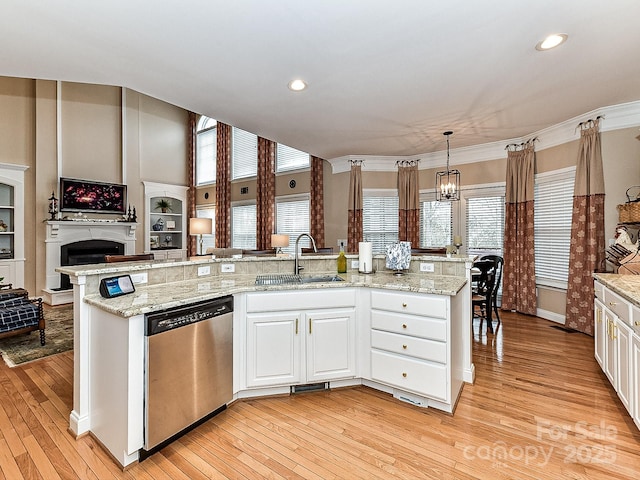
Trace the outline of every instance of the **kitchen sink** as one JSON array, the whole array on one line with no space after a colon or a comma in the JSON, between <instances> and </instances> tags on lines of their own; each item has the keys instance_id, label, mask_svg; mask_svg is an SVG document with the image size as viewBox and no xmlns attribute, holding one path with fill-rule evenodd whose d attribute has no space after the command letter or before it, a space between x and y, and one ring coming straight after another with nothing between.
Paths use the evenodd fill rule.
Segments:
<instances>
[{"instance_id":1,"label":"kitchen sink","mask_svg":"<svg viewBox=\"0 0 640 480\"><path fill-rule=\"evenodd\" d=\"M344 281L344 279L337 275L329 274L304 275L286 274L265 274L256 276L255 285L276 285L293 284L316 283L339 282Z\"/></svg>"}]
</instances>

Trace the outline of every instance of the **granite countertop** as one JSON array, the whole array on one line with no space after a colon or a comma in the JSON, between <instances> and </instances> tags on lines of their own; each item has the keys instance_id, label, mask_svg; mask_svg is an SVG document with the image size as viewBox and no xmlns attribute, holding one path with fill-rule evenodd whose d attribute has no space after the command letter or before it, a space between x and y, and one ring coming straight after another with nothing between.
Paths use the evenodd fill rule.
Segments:
<instances>
[{"instance_id":1,"label":"granite countertop","mask_svg":"<svg viewBox=\"0 0 640 480\"><path fill-rule=\"evenodd\" d=\"M136 291L132 294L110 299L106 299L98 294L84 296L84 301L111 313L127 318L137 315L198 302L226 295L244 292L300 290L306 289L362 287L387 289L410 292L454 296L468 283L464 277L421 274L409 274L397 276L389 272L382 272L373 274L348 273L339 275L346 281L339 282L274 285L255 285L256 275L221 275L165 284L146 286L136 286Z\"/></svg>"},{"instance_id":2,"label":"granite countertop","mask_svg":"<svg viewBox=\"0 0 640 480\"><path fill-rule=\"evenodd\" d=\"M627 275L615 274L597 273L593 275L598 281L636 306L640 308L640 275Z\"/></svg>"}]
</instances>

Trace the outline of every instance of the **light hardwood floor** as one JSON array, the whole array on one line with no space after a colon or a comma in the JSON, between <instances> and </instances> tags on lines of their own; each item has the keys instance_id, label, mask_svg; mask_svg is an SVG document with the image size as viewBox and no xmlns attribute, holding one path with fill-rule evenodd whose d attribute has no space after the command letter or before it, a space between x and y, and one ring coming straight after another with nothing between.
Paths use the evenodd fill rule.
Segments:
<instances>
[{"instance_id":1,"label":"light hardwood floor","mask_svg":"<svg viewBox=\"0 0 640 480\"><path fill-rule=\"evenodd\" d=\"M593 339L580 333L569 333L550 327L554 324L537 318L505 313L496 335L479 335L475 325L474 334L475 385L465 385L454 415L401 403L387 395L365 387L241 401L148 459L123 472L89 435L76 441L67 431L72 398L72 352L64 353L12 369L0 364L0 479L153 479L250 478L373 479L397 478L414 479L640 479L640 434L593 358Z\"/></svg>"}]
</instances>

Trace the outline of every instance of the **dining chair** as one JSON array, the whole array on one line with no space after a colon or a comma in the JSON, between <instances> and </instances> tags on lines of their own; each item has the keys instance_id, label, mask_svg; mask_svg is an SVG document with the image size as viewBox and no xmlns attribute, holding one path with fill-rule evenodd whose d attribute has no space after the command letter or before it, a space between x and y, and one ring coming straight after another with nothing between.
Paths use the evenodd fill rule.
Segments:
<instances>
[{"instance_id":1,"label":"dining chair","mask_svg":"<svg viewBox=\"0 0 640 480\"><path fill-rule=\"evenodd\" d=\"M472 304L473 312L478 307L480 311L480 315L476 315L480 318L480 323L479 327L481 332L483 320L487 319L487 330L493 333L493 314L495 314L498 327L501 322L499 314L498 303L498 292L500 289L504 261L502 256L496 255L484 255L474 264L481 272L478 277L477 286L474 290L472 297Z\"/></svg>"}]
</instances>

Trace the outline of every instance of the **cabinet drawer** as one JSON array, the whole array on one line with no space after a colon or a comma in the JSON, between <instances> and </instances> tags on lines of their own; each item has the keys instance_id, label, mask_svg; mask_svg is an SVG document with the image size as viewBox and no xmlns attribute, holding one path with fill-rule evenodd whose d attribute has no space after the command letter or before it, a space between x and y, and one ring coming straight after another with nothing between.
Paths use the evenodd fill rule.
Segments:
<instances>
[{"instance_id":1,"label":"cabinet drawer","mask_svg":"<svg viewBox=\"0 0 640 480\"><path fill-rule=\"evenodd\" d=\"M639 308L634 305L633 307L632 305L632 316L633 324L632 326L634 330L637 335L640 335L640 308ZM638 378L640 382L640 370L638 373Z\"/></svg>"},{"instance_id":2,"label":"cabinet drawer","mask_svg":"<svg viewBox=\"0 0 640 480\"><path fill-rule=\"evenodd\" d=\"M604 292L604 301L605 307L612 311L616 315L623 321L630 326L631 324L630 303L626 300L614 293L605 287Z\"/></svg>"},{"instance_id":3,"label":"cabinet drawer","mask_svg":"<svg viewBox=\"0 0 640 480\"><path fill-rule=\"evenodd\" d=\"M373 379L406 390L427 396L448 401L447 394L447 369L444 365L436 364L384 352L373 350L371 370Z\"/></svg>"},{"instance_id":4,"label":"cabinet drawer","mask_svg":"<svg viewBox=\"0 0 640 480\"><path fill-rule=\"evenodd\" d=\"M441 318L447 318L447 309L448 299L447 297L423 294L399 293L375 290L372 291L371 304L372 308L395 312Z\"/></svg>"},{"instance_id":5,"label":"cabinet drawer","mask_svg":"<svg viewBox=\"0 0 640 480\"><path fill-rule=\"evenodd\" d=\"M595 280L594 285L594 291L595 297L602 301L604 301L604 293L605 287L601 284Z\"/></svg>"},{"instance_id":6,"label":"cabinet drawer","mask_svg":"<svg viewBox=\"0 0 640 480\"><path fill-rule=\"evenodd\" d=\"M371 325L373 329L381 330L439 341L445 342L447 338L447 321L442 319L420 317L407 315L403 315L384 311L372 310L371 315Z\"/></svg>"},{"instance_id":7,"label":"cabinet drawer","mask_svg":"<svg viewBox=\"0 0 640 480\"><path fill-rule=\"evenodd\" d=\"M435 362L446 363L447 359L447 352L446 343L414 337L375 330L372 329L371 336L372 347L375 348Z\"/></svg>"}]
</instances>

